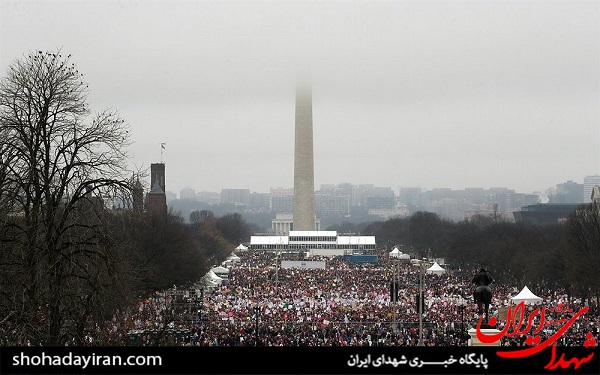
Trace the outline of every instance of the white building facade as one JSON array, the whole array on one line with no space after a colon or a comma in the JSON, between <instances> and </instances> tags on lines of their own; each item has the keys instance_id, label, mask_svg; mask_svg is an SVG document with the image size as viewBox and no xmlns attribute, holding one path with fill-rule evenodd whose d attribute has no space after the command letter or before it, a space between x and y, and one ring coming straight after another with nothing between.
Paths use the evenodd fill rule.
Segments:
<instances>
[{"instance_id":1,"label":"white building facade","mask_svg":"<svg viewBox=\"0 0 600 375\"><path fill-rule=\"evenodd\" d=\"M374 253L376 246L375 236L340 235L335 231L290 231L288 235L259 235L251 236L250 246L250 250L262 251L285 252L301 252L310 257L319 255L326 256L335 256L353 254L367 254Z\"/></svg>"},{"instance_id":2,"label":"white building facade","mask_svg":"<svg viewBox=\"0 0 600 375\"><path fill-rule=\"evenodd\" d=\"M592 176L588 176L584 177L584 203L591 203L592 199L592 191L595 186L600 186L600 175L590 175Z\"/></svg>"}]
</instances>

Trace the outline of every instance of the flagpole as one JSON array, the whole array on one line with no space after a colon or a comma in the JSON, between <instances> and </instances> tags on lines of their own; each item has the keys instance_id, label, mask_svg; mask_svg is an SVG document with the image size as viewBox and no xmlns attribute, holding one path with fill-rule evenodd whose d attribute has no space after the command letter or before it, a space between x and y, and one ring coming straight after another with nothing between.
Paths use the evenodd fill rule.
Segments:
<instances>
[{"instance_id":1,"label":"flagpole","mask_svg":"<svg viewBox=\"0 0 600 375\"><path fill-rule=\"evenodd\" d=\"M162 165L163 162L163 151L165 148L166 143L160 143L160 156L161 154L160 161Z\"/></svg>"}]
</instances>

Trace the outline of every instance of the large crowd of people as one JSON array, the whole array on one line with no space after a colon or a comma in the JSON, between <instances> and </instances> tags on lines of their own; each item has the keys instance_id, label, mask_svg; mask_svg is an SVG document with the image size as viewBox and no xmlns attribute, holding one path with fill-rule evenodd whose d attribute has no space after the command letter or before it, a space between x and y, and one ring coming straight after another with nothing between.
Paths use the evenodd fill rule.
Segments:
<instances>
[{"instance_id":1,"label":"large crowd of people","mask_svg":"<svg viewBox=\"0 0 600 375\"><path fill-rule=\"evenodd\" d=\"M479 317L472 295L471 281L475 271L449 267L444 274L428 274L422 265L390 258L386 251L380 250L377 263L350 262L341 257L311 259L325 262L325 268L281 267L281 258L274 253L249 251L239 255L242 262L230 267L227 282L217 287L199 286L193 289L157 291L140 301L136 308L113 319L114 332L129 332L125 337L114 338L128 345L263 346L455 346L468 344L468 330L476 327ZM536 290L536 294L543 298L541 305L526 305L527 313L538 307L545 308L544 325L540 327L540 314L536 315L530 334L535 331L543 340L558 331L568 319L585 307L589 310L580 316L556 344L568 346L582 346L590 333L597 336L600 320L597 302L570 298L561 290ZM519 292L518 286L493 283L491 287L494 295L490 312L498 321L497 328L503 329L505 324L513 324L501 318L501 311L513 303L510 298ZM526 345L526 335L506 335L500 344L521 346ZM416 299L421 287L425 295L421 320ZM398 283L398 299L392 300L390 284L394 278Z\"/></svg>"}]
</instances>

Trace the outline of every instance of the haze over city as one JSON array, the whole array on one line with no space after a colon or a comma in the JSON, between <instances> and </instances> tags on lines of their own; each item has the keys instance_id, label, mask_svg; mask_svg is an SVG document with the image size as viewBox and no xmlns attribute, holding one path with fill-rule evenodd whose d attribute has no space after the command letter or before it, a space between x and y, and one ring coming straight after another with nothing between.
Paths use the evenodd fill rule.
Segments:
<instances>
[{"instance_id":1,"label":"haze over city","mask_svg":"<svg viewBox=\"0 0 600 375\"><path fill-rule=\"evenodd\" d=\"M596 1L281 1L0 1L0 71L3 77L11 63L32 51L47 50L70 54L89 85L89 103L92 109L115 108L130 126L132 135L131 170L161 161L166 164L166 189L177 193L187 186L199 191L219 191L225 188L244 188L267 193L271 187L293 187L294 107L295 86L300 77L310 80L313 90L315 185L349 183L381 186L434 188L507 187L523 193L542 191L569 180L582 184L584 176L600 174L600 3Z\"/></svg>"}]
</instances>

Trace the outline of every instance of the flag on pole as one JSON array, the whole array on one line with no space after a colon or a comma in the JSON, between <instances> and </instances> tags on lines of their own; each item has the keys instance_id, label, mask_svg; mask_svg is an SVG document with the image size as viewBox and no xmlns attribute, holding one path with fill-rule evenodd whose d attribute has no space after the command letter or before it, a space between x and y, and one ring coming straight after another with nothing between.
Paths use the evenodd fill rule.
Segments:
<instances>
[{"instance_id":1,"label":"flag on pole","mask_svg":"<svg viewBox=\"0 0 600 375\"><path fill-rule=\"evenodd\" d=\"M165 147L166 143L161 143L161 149L165 149Z\"/></svg>"}]
</instances>

